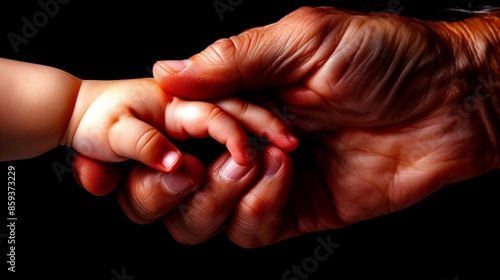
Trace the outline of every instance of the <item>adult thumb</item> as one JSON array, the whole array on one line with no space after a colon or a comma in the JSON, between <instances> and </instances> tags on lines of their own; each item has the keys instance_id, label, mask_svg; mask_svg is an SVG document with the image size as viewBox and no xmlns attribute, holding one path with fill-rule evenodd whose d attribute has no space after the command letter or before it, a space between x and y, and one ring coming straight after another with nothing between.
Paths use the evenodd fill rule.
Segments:
<instances>
[{"instance_id":1,"label":"adult thumb","mask_svg":"<svg viewBox=\"0 0 500 280\"><path fill-rule=\"evenodd\" d=\"M291 13L275 23L266 26L253 28L235 36L218 40L199 53L185 60L179 60L157 61L153 67L153 74L156 81L166 92L183 98L201 100L213 99L227 96L241 90L254 90L272 86L288 85L297 82L306 75L315 65L315 59L311 59L323 40L315 35L321 34L321 23L312 23L318 16L316 10L302 8Z\"/></svg>"}]
</instances>

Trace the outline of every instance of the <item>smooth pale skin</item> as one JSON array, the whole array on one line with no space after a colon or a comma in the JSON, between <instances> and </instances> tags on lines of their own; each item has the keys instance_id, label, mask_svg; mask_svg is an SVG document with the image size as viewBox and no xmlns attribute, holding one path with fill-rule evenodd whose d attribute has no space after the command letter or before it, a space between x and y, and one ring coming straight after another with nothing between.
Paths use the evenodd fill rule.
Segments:
<instances>
[{"instance_id":1,"label":"smooth pale skin","mask_svg":"<svg viewBox=\"0 0 500 280\"><path fill-rule=\"evenodd\" d=\"M196 137L200 138L211 137L227 147L238 164L246 164L252 161L255 156L250 149L250 143L244 128L263 137L284 149L290 151L296 148L298 142L287 130L286 126L275 116L262 107L233 98L221 100L226 107L231 109L231 115L214 103L186 100L166 94L152 78L147 78L101 81L80 79L62 70L48 66L0 58L0 140L0 160L5 161L35 157L62 145L73 147L79 154L104 162L120 162L130 159L139 161L160 172L172 172L182 165L181 152L170 142L168 138L180 140Z\"/></svg>"},{"instance_id":2,"label":"smooth pale skin","mask_svg":"<svg viewBox=\"0 0 500 280\"><path fill-rule=\"evenodd\" d=\"M294 157L273 146L267 147L255 163L245 169L239 179L229 180L220 175L225 169L226 153L205 170L207 179L202 188L188 196L149 196L163 186L155 177L159 173L140 165L126 175L126 182L119 187L120 201L134 201L133 206L124 208L125 213L135 222L148 223L163 217L163 222L175 239L184 244L198 244L225 230L230 239L242 247L260 247L305 233L338 228L399 210L419 202L447 184L475 177L500 167L500 20L498 14L477 16L460 22L429 22L397 15L355 13L328 7L305 7L292 12L276 23L248 30L236 36L220 40L185 61L160 61L153 68L154 77L169 94L191 99L213 99L230 95L242 89L250 91L266 88L277 88L276 92L262 97L262 103L271 108L286 108L297 133L301 134L301 144ZM87 174L79 176L94 190L116 187L100 185L98 181L89 179L91 174L97 177L107 170L117 170L118 166L103 166L98 163L79 156L77 170L87 168ZM187 164L188 176L198 169L194 164Z\"/></svg>"}]
</instances>

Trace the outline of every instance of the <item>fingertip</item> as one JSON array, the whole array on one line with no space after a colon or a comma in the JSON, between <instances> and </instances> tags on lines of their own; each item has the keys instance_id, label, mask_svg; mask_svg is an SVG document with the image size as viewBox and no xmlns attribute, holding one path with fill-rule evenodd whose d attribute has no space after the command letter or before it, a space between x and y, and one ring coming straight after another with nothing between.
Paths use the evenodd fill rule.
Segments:
<instances>
[{"instance_id":1,"label":"fingertip","mask_svg":"<svg viewBox=\"0 0 500 280\"><path fill-rule=\"evenodd\" d=\"M165 169L166 172L173 172L177 170L181 165L182 161L182 156L180 152L176 151L168 151L164 156L162 160L162 165Z\"/></svg>"},{"instance_id":2,"label":"fingertip","mask_svg":"<svg viewBox=\"0 0 500 280\"><path fill-rule=\"evenodd\" d=\"M287 152L291 152L298 148L299 143L299 139L292 134L287 132L285 133L281 133L277 135L273 135L273 137L270 137L269 142L275 146Z\"/></svg>"},{"instance_id":3,"label":"fingertip","mask_svg":"<svg viewBox=\"0 0 500 280\"><path fill-rule=\"evenodd\" d=\"M245 149L235 152L231 152L230 150L231 155L236 163L240 165L247 165L254 161L256 154L254 150L250 149Z\"/></svg>"},{"instance_id":4,"label":"fingertip","mask_svg":"<svg viewBox=\"0 0 500 280\"><path fill-rule=\"evenodd\" d=\"M117 164L97 161L80 155L75 155L73 162L73 176L78 184L79 185L90 193L96 196L103 196L109 194L118 184L121 178L120 168Z\"/></svg>"},{"instance_id":5,"label":"fingertip","mask_svg":"<svg viewBox=\"0 0 500 280\"><path fill-rule=\"evenodd\" d=\"M214 61L210 62L200 61L192 58L181 60L173 60L157 61L152 68L153 77L163 90L175 96L182 97L188 99L202 100L215 99L228 95L241 90L243 86L241 82L240 71L234 71L234 65L221 64L225 66L220 68L220 64Z\"/></svg>"},{"instance_id":6,"label":"fingertip","mask_svg":"<svg viewBox=\"0 0 500 280\"><path fill-rule=\"evenodd\" d=\"M178 81L177 75L189 65L189 60L165 60L163 61L158 61L153 65L152 70L153 77L155 81L162 89L167 91L172 90L172 81Z\"/></svg>"},{"instance_id":7,"label":"fingertip","mask_svg":"<svg viewBox=\"0 0 500 280\"><path fill-rule=\"evenodd\" d=\"M155 69L157 74L164 73L171 74L175 74L180 72L189 66L190 62L189 60L164 60L162 61L158 61L154 64L153 69L153 74L155 74Z\"/></svg>"},{"instance_id":8,"label":"fingertip","mask_svg":"<svg viewBox=\"0 0 500 280\"><path fill-rule=\"evenodd\" d=\"M242 163L242 164L247 165L251 163L256 159L257 153L255 149L253 148L249 148L244 151L244 159Z\"/></svg>"},{"instance_id":9,"label":"fingertip","mask_svg":"<svg viewBox=\"0 0 500 280\"><path fill-rule=\"evenodd\" d=\"M255 149L251 146L249 142L244 142L244 144L234 147L228 143L227 147L231 155L236 163L240 165L247 165L254 161L256 157L256 153Z\"/></svg>"},{"instance_id":10,"label":"fingertip","mask_svg":"<svg viewBox=\"0 0 500 280\"><path fill-rule=\"evenodd\" d=\"M168 75L168 73L165 68L161 67L157 62L153 65L152 70L153 78L154 78L156 82L160 85L160 87L164 88L164 80Z\"/></svg>"},{"instance_id":11,"label":"fingertip","mask_svg":"<svg viewBox=\"0 0 500 280\"><path fill-rule=\"evenodd\" d=\"M299 143L299 139L292 134L289 133L284 136L286 139L288 143L288 145L285 150L289 152L292 151L293 151L298 148Z\"/></svg>"}]
</instances>

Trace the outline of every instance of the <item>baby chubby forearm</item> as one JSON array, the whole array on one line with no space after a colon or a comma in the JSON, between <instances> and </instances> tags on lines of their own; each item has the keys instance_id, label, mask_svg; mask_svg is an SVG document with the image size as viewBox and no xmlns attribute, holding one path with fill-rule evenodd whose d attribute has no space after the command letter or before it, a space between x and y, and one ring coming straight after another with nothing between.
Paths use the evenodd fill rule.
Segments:
<instances>
[{"instance_id":1,"label":"baby chubby forearm","mask_svg":"<svg viewBox=\"0 0 500 280\"><path fill-rule=\"evenodd\" d=\"M3 161L30 158L40 155L57 147L71 117L74 105L81 83L80 79L64 71L48 66L0 58L0 160Z\"/></svg>"}]
</instances>

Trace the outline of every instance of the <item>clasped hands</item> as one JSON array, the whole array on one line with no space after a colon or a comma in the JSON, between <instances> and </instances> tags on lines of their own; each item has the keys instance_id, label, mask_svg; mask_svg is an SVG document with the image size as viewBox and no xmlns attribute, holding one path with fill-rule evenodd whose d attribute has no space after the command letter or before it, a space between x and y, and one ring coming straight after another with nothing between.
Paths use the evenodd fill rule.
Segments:
<instances>
[{"instance_id":1,"label":"clasped hands","mask_svg":"<svg viewBox=\"0 0 500 280\"><path fill-rule=\"evenodd\" d=\"M184 154L180 168L174 172L164 174L140 163L125 172L118 164L96 161L78 154L74 159L75 176L82 186L95 195L105 195L115 190L120 205L127 216L136 223L147 224L161 219L168 230L177 241L187 244L199 244L224 231L230 240L243 247L260 247L306 233L338 228L393 212L415 204L446 185L477 176L499 167L499 135L500 105L498 94L500 78L498 44L499 14L478 16L459 22L430 22L397 15L366 14L327 7L303 7L289 14L276 23L247 30L236 36L220 40L184 61L159 61L153 67L155 81L171 95L194 100L217 100L245 90L251 98L272 112L283 108L294 117L287 120L300 141L299 147L291 154L271 145L257 152L254 160L248 165L238 165L227 151L206 168L194 155ZM464 100L475 96L475 90L485 82L482 89L488 90L464 116Z\"/></svg>"}]
</instances>

